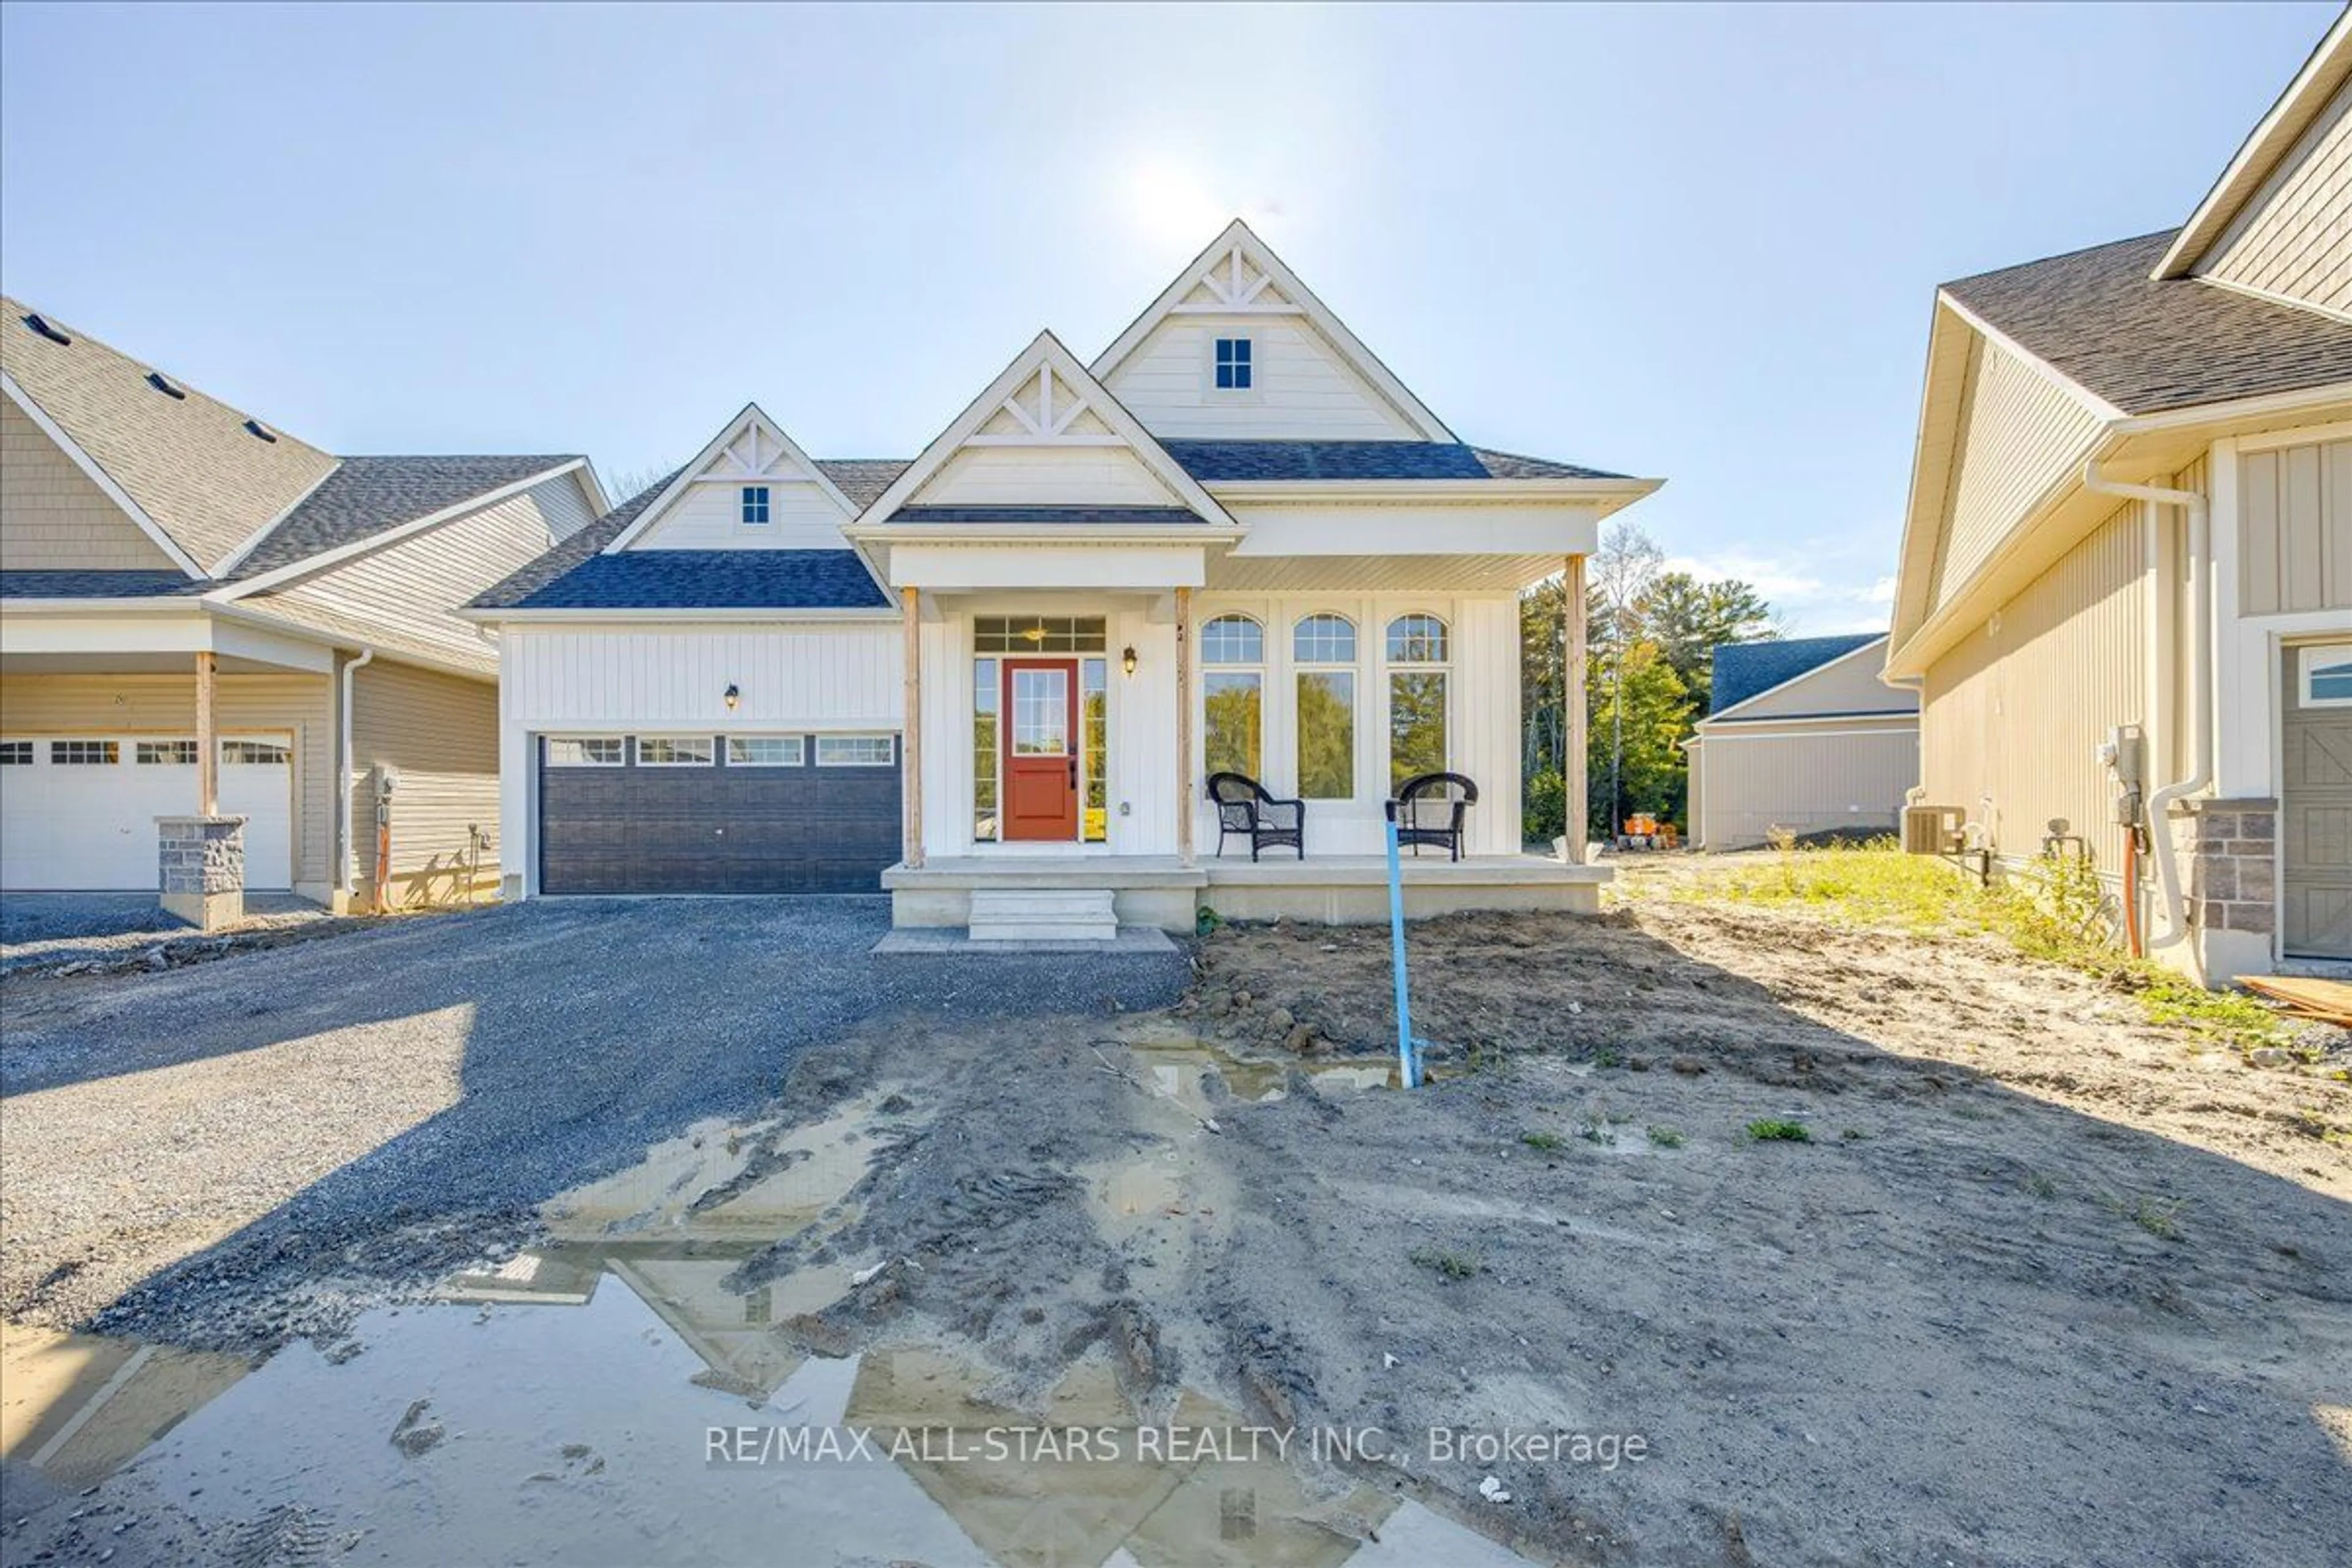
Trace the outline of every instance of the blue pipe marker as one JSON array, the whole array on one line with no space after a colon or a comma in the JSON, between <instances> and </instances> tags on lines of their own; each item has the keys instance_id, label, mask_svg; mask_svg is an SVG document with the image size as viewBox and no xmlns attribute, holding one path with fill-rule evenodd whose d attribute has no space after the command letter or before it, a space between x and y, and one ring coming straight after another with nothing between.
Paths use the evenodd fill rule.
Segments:
<instances>
[{"instance_id":1,"label":"blue pipe marker","mask_svg":"<svg viewBox=\"0 0 2352 1568\"><path fill-rule=\"evenodd\" d=\"M1386 850L1391 931L1392 961L1402 1085L1410 1089L1420 1086L1419 1066L1412 1037L1408 992L1404 932L1404 912L1395 801L1389 801L1386 809Z\"/></svg>"}]
</instances>

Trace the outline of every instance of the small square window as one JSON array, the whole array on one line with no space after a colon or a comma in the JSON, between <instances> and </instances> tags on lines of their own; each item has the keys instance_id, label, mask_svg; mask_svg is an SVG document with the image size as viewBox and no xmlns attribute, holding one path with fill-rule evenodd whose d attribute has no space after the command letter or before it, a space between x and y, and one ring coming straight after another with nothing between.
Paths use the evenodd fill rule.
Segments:
<instances>
[{"instance_id":1,"label":"small square window","mask_svg":"<svg viewBox=\"0 0 2352 1568\"><path fill-rule=\"evenodd\" d=\"M547 742L547 762L550 766L621 766L625 762L625 742L617 738L551 738Z\"/></svg>"},{"instance_id":2,"label":"small square window","mask_svg":"<svg viewBox=\"0 0 2352 1568\"><path fill-rule=\"evenodd\" d=\"M816 761L817 766L890 766L896 760L894 739L887 735L826 735L817 737Z\"/></svg>"},{"instance_id":3,"label":"small square window","mask_svg":"<svg viewBox=\"0 0 2352 1568\"><path fill-rule=\"evenodd\" d=\"M142 741L135 743L134 761L138 765L175 765L193 766L198 762L198 749L196 742L192 739L157 742Z\"/></svg>"},{"instance_id":4,"label":"small square window","mask_svg":"<svg viewBox=\"0 0 2352 1568\"><path fill-rule=\"evenodd\" d=\"M34 743L30 741L0 742L0 766L28 766L34 763Z\"/></svg>"},{"instance_id":5,"label":"small square window","mask_svg":"<svg viewBox=\"0 0 2352 1568\"><path fill-rule=\"evenodd\" d=\"M770 489L766 486L746 486L741 488L741 522L746 525L767 525L770 521Z\"/></svg>"},{"instance_id":6,"label":"small square window","mask_svg":"<svg viewBox=\"0 0 2352 1568\"><path fill-rule=\"evenodd\" d=\"M1247 338L1220 338L1215 341L1215 386L1221 390L1248 390L1252 385L1252 341Z\"/></svg>"}]
</instances>

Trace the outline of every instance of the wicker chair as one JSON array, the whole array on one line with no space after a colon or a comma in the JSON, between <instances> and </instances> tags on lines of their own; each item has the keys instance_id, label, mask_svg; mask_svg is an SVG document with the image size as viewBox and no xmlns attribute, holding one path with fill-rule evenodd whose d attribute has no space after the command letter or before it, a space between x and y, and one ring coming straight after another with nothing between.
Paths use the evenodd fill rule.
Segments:
<instances>
[{"instance_id":1,"label":"wicker chair","mask_svg":"<svg viewBox=\"0 0 2352 1568\"><path fill-rule=\"evenodd\" d=\"M1399 846L1411 846L1417 857L1423 844L1447 848L1453 860L1461 859L1465 810L1478 799L1477 787L1470 778L1458 773L1440 772L1417 775L1403 782L1389 806L1389 814L1396 823Z\"/></svg>"},{"instance_id":2,"label":"wicker chair","mask_svg":"<svg viewBox=\"0 0 2352 1568\"><path fill-rule=\"evenodd\" d=\"M1258 860L1260 849L1269 846L1292 846L1303 861L1304 801L1277 799L1249 776L1230 772L1213 773L1206 782L1207 795L1216 805L1220 836L1217 853L1222 858L1227 837L1238 835L1248 837L1253 861Z\"/></svg>"}]
</instances>

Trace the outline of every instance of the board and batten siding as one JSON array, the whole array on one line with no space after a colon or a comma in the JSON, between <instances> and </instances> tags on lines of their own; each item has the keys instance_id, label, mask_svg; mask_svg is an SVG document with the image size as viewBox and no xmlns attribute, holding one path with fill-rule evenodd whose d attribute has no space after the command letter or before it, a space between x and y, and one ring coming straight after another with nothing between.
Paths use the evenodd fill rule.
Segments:
<instances>
[{"instance_id":1,"label":"board and batten siding","mask_svg":"<svg viewBox=\"0 0 2352 1568\"><path fill-rule=\"evenodd\" d=\"M2197 268L2200 277L2341 312L2352 312L2352 83L2347 83Z\"/></svg>"},{"instance_id":2,"label":"board and batten siding","mask_svg":"<svg viewBox=\"0 0 2352 1568\"><path fill-rule=\"evenodd\" d=\"M2021 357L1977 334L1971 342L1961 437L1949 486L1943 541L1932 584L1931 601L1937 608L1953 601L2032 509L2036 501L2086 453L2101 424L2098 416Z\"/></svg>"},{"instance_id":3,"label":"board and batten siding","mask_svg":"<svg viewBox=\"0 0 2352 1568\"><path fill-rule=\"evenodd\" d=\"M1261 315L1213 316L1187 315L1164 320L1118 365L1105 384L1149 431L1160 437L1242 437L1264 439L1422 439L1423 435L1382 396L1303 316ZM1215 339L1239 336L1252 340L1253 386L1246 392L1218 391L1213 384Z\"/></svg>"},{"instance_id":4,"label":"board and batten siding","mask_svg":"<svg viewBox=\"0 0 2352 1568\"><path fill-rule=\"evenodd\" d=\"M696 479L666 513L627 547L633 549L846 549L841 530L846 519L829 495L810 479L783 474L756 478ZM747 486L765 487L769 497L769 523L746 525L742 521L742 489Z\"/></svg>"},{"instance_id":5,"label":"board and batten siding","mask_svg":"<svg viewBox=\"0 0 2352 1568\"><path fill-rule=\"evenodd\" d=\"M1979 627L1927 668L1923 709L1922 782L1927 804L1961 807L1986 829L1994 848L2005 858L2022 858L2038 853L2051 820L2063 819L2090 844L2098 868L2112 876L2121 866L2124 835L2112 820L2112 785L2094 750L2116 724L2149 722L2149 643L2147 542L2139 502L2127 502Z\"/></svg>"},{"instance_id":6,"label":"board and batten siding","mask_svg":"<svg viewBox=\"0 0 2352 1568\"><path fill-rule=\"evenodd\" d=\"M391 805L390 878L385 902L392 906L465 900L468 893L469 827L478 824L493 840L481 856L481 879L472 889L478 897L497 888L499 797L498 691L493 684L378 659L355 672L353 681L352 815L357 848L354 886L363 901L375 898L374 769L387 766L398 774Z\"/></svg>"},{"instance_id":7,"label":"board and batten siding","mask_svg":"<svg viewBox=\"0 0 2352 1568\"><path fill-rule=\"evenodd\" d=\"M577 482L567 473L505 500L377 550L353 557L251 600L252 605L363 641L373 632L394 646L485 669L496 667L497 654L474 624L450 612L541 554L557 540L576 530L585 508Z\"/></svg>"},{"instance_id":8,"label":"board and batten siding","mask_svg":"<svg viewBox=\"0 0 2352 1568\"><path fill-rule=\"evenodd\" d=\"M0 397L0 571L178 570L175 563L12 400Z\"/></svg>"},{"instance_id":9,"label":"board and batten siding","mask_svg":"<svg viewBox=\"0 0 2352 1568\"><path fill-rule=\"evenodd\" d=\"M1919 782L1918 724L1906 715L1812 725L1726 725L1719 731L1702 731L1693 754L1693 838L1710 850L1738 849L1764 844L1772 828L1786 827L1801 834L1837 828L1894 833L1908 790Z\"/></svg>"},{"instance_id":10,"label":"board and batten siding","mask_svg":"<svg viewBox=\"0 0 2352 1568\"><path fill-rule=\"evenodd\" d=\"M216 676L215 723L223 735L290 733L294 743L292 830L295 890L306 898L324 902L333 881L335 700L332 681L323 675L231 675ZM0 674L0 734L144 734L184 739L195 731L194 672L187 676L162 675Z\"/></svg>"},{"instance_id":11,"label":"board and batten siding","mask_svg":"<svg viewBox=\"0 0 2352 1568\"><path fill-rule=\"evenodd\" d=\"M2352 608L2352 438L2249 453L2240 457L2240 614L2254 616Z\"/></svg>"},{"instance_id":12,"label":"board and batten siding","mask_svg":"<svg viewBox=\"0 0 2352 1568\"><path fill-rule=\"evenodd\" d=\"M499 838L508 887L530 868L535 857L535 737L551 734L853 732L898 732L904 646L896 617L784 626L726 626L701 630L605 626L503 627L499 693L501 788ZM738 707L730 713L723 696L730 684L738 689Z\"/></svg>"}]
</instances>

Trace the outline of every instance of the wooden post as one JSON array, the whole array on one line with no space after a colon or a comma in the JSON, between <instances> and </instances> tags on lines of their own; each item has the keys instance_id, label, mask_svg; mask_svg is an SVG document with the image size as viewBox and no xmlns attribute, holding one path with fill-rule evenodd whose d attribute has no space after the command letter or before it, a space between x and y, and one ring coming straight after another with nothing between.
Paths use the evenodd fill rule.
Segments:
<instances>
[{"instance_id":1,"label":"wooden post","mask_svg":"<svg viewBox=\"0 0 2352 1568\"><path fill-rule=\"evenodd\" d=\"M215 715L216 655L207 650L195 653L195 692L194 697L197 761L198 815L208 817L218 815L218 780L219 745Z\"/></svg>"},{"instance_id":2,"label":"wooden post","mask_svg":"<svg viewBox=\"0 0 2352 1568\"><path fill-rule=\"evenodd\" d=\"M1570 864L1582 862L1589 834L1586 768L1589 721L1585 672L1587 658L1587 603L1586 558L1580 554L1566 557L1563 581L1564 661L1563 670L1564 751L1563 767L1565 859Z\"/></svg>"},{"instance_id":3,"label":"wooden post","mask_svg":"<svg viewBox=\"0 0 2352 1568\"><path fill-rule=\"evenodd\" d=\"M922 765L919 656L919 591L914 586L902 587L904 683L903 688L902 800L902 863L909 869L924 866L922 815Z\"/></svg>"},{"instance_id":4,"label":"wooden post","mask_svg":"<svg viewBox=\"0 0 2352 1568\"><path fill-rule=\"evenodd\" d=\"M1185 585L1174 588L1177 777L1178 789L1177 845L1180 864L1188 868L1195 863L1194 838L1194 803L1192 795L1192 715L1193 710L1191 643L1191 589Z\"/></svg>"}]
</instances>

